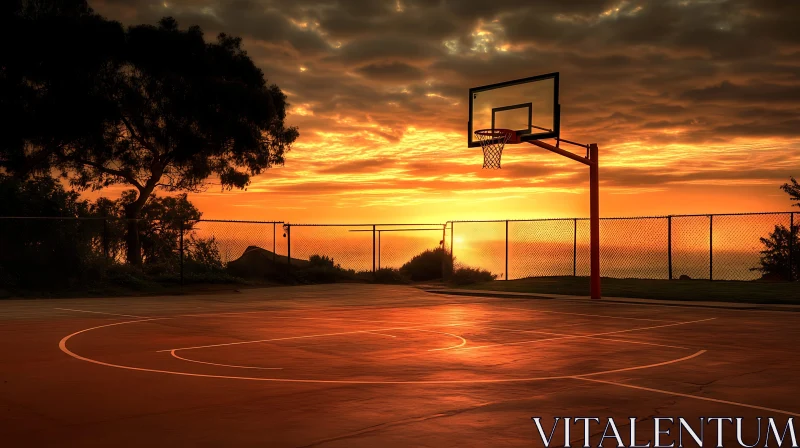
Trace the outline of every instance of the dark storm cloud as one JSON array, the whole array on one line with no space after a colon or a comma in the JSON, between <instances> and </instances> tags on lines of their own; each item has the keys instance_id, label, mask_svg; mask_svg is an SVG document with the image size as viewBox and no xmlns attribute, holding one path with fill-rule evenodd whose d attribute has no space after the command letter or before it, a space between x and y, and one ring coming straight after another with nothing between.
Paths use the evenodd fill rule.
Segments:
<instances>
[{"instance_id":1,"label":"dark storm cloud","mask_svg":"<svg viewBox=\"0 0 800 448\"><path fill-rule=\"evenodd\" d=\"M637 105L634 110L638 113L644 116L670 116L681 115L686 112L686 108L682 106L660 103L650 103L648 104Z\"/></svg>"},{"instance_id":2,"label":"dark storm cloud","mask_svg":"<svg viewBox=\"0 0 800 448\"><path fill-rule=\"evenodd\" d=\"M795 119L770 122L759 122L753 121L741 124L729 125L721 126L714 128L714 132L719 135L733 135L743 137L768 137L781 136L789 138L797 136L800 129L800 115L800 110L795 112Z\"/></svg>"},{"instance_id":3,"label":"dark storm cloud","mask_svg":"<svg viewBox=\"0 0 800 448\"><path fill-rule=\"evenodd\" d=\"M347 64L359 64L367 62L382 61L421 61L432 60L443 55L443 50L438 43L417 40L412 36L400 36L384 35L380 36L372 36L366 39L353 41L343 46L340 50L336 52L332 59Z\"/></svg>"},{"instance_id":4,"label":"dark storm cloud","mask_svg":"<svg viewBox=\"0 0 800 448\"><path fill-rule=\"evenodd\" d=\"M440 11L447 11L434 5L424 6L409 5L404 7L403 14L396 14L396 3L392 3L395 11L389 11L385 14L380 14L364 16L360 11L353 12L345 9L329 8L320 9L316 15L321 25L332 38L350 40L382 33L396 33L410 36L440 39L455 33L461 25L448 14L436 13Z\"/></svg>"},{"instance_id":5,"label":"dark storm cloud","mask_svg":"<svg viewBox=\"0 0 800 448\"><path fill-rule=\"evenodd\" d=\"M467 110L466 93L469 87L556 71L561 72L562 135L566 138L606 145L634 141L647 145L687 144L702 148L704 144L729 144L736 138L791 139L799 138L800 91L800 0L540 0L283 0L207 1L99 0L91 3L99 12L128 24L154 22L164 15L174 15L183 27L198 23L211 36L221 31L245 37L245 47L270 80L286 91L293 106L303 108L304 115L290 112L290 121L300 125L302 138L314 139L317 132L340 134L369 148L371 138L391 143L401 141L409 127L464 133ZM623 186L683 181L724 180L705 172L684 177L635 172L627 176L610 170L610 181ZM398 168L413 176L434 176L436 168L381 159L374 165L356 160L326 173L343 173ZM546 176L559 170L508 165L508 176ZM724 179L747 179L770 174L730 170Z\"/></svg>"},{"instance_id":6,"label":"dark storm cloud","mask_svg":"<svg viewBox=\"0 0 800 448\"><path fill-rule=\"evenodd\" d=\"M779 103L800 104L800 85L780 85L764 83L754 83L747 85L739 85L726 81L716 85L698 89L689 90L683 94L685 98L695 101L712 101L740 103L761 103L766 104Z\"/></svg>"}]
</instances>

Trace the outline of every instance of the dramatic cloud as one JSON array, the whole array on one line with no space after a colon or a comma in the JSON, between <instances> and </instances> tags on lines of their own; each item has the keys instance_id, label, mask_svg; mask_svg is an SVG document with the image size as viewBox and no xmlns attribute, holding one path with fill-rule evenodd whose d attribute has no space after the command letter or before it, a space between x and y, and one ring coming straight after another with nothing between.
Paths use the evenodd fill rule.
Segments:
<instances>
[{"instance_id":1,"label":"dramatic cloud","mask_svg":"<svg viewBox=\"0 0 800 448\"><path fill-rule=\"evenodd\" d=\"M467 90L475 86L556 71L561 72L562 135L567 139L600 144L604 195L625 194L652 206L653 192L673 192L682 199L659 209L677 213L686 207L685 188L710 209L737 211L735 200L717 204L721 193L734 198L755 187L765 195L759 208L784 208L775 189L800 163L800 2L783 0L542 0L248 0L226 1L202 0L98 0L91 3L98 12L126 24L151 23L170 14L183 26L200 24L210 39L219 32L243 36L247 50L269 79L286 91L291 103L289 121L300 127L301 136L283 169L265 172L239 200L252 202L254 196L274 206L288 198L298 207L381 207L428 204L429 216L446 214L453 200L499 201L514 196L518 209L505 204L497 212L531 216L532 197L538 200L535 214L571 213L557 206L559 195L585 192L585 168L531 146L507 148L501 172L480 172L481 150L466 148ZM557 196L545 204L541 199L548 190ZM647 213L629 205L625 214ZM474 210L475 217L485 217L483 210ZM573 213L583 215L586 211L580 206Z\"/></svg>"}]
</instances>

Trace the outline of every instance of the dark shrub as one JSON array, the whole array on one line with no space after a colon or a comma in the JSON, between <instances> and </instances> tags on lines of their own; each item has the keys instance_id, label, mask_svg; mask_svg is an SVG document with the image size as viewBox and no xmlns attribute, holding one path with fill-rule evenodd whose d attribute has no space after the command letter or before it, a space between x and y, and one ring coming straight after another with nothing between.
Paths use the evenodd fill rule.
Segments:
<instances>
[{"instance_id":1,"label":"dark shrub","mask_svg":"<svg viewBox=\"0 0 800 448\"><path fill-rule=\"evenodd\" d=\"M322 255L311 255L307 265L294 270L294 275L298 283L312 284L319 283L332 283L340 281L346 282L355 280L356 276L355 271L344 269L330 257Z\"/></svg>"},{"instance_id":2,"label":"dark shrub","mask_svg":"<svg viewBox=\"0 0 800 448\"><path fill-rule=\"evenodd\" d=\"M141 269L127 265L121 264L111 264L105 272L105 279L107 283L136 291L145 289L148 285L148 283L145 279L145 274Z\"/></svg>"},{"instance_id":3,"label":"dark shrub","mask_svg":"<svg viewBox=\"0 0 800 448\"><path fill-rule=\"evenodd\" d=\"M188 242L188 248L185 261L186 265L191 267L192 271L197 272L219 272L225 270L223 265L215 237L205 238L198 238L192 235Z\"/></svg>"},{"instance_id":4,"label":"dark shrub","mask_svg":"<svg viewBox=\"0 0 800 448\"><path fill-rule=\"evenodd\" d=\"M321 255L315 255L317 254L309 256L309 265L314 267L333 268L340 268L340 266L334 264L334 261L332 257Z\"/></svg>"},{"instance_id":5,"label":"dark shrub","mask_svg":"<svg viewBox=\"0 0 800 448\"><path fill-rule=\"evenodd\" d=\"M410 280L399 270L391 268L383 268L375 271L373 278L373 282L377 283L386 284L407 284Z\"/></svg>"},{"instance_id":6,"label":"dark shrub","mask_svg":"<svg viewBox=\"0 0 800 448\"><path fill-rule=\"evenodd\" d=\"M443 278L443 268L446 261L449 261L449 254L441 248L427 250L415 256L400 268L400 272L413 281L425 281Z\"/></svg>"},{"instance_id":7,"label":"dark shrub","mask_svg":"<svg viewBox=\"0 0 800 448\"><path fill-rule=\"evenodd\" d=\"M92 279L90 273L98 257L97 249L102 233L102 222L94 220L77 220L72 218L88 214L88 201L82 200L76 192L66 192L59 182L47 177L22 180L0 174L0 216L34 216L42 219L0 219L0 270L5 284L12 286L54 289L69 287Z\"/></svg>"},{"instance_id":8,"label":"dark shrub","mask_svg":"<svg viewBox=\"0 0 800 448\"><path fill-rule=\"evenodd\" d=\"M760 241L764 248L760 252L760 266L749 269L752 271L757 271L762 273L762 280L771 281L784 281L789 279L790 277L796 279L800 276L800 256L791 256L800 252L800 234L795 226L794 231L782 225L775 225L774 230L766 237L761 237Z\"/></svg>"},{"instance_id":9,"label":"dark shrub","mask_svg":"<svg viewBox=\"0 0 800 448\"><path fill-rule=\"evenodd\" d=\"M297 271L296 276L300 283L312 284L325 283L334 283L340 278L341 273L334 268L319 266L310 266L310 267Z\"/></svg>"},{"instance_id":10,"label":"dark shrub","mask_svg":"<svg viewBox=\"0 0 800 448\"><path fill-rule=\"evenodd\" d=\"M491 281L496 279L497 275L492 274L488 271L474 268L465 267L456 269L450 279L450 283L457 285L464 285Z\"/></svg>"}]
</instances>

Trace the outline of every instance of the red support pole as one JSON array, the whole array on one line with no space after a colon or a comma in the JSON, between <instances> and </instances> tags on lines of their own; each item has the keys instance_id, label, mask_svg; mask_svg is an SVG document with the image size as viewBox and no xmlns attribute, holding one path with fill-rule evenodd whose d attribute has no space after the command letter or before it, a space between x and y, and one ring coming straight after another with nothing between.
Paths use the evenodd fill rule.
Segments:
<instances>
[{"instance_id":1,"label":"red support pole","mask_svg":"<svg viewBox=\"0 0 800 448\"><path fill-rule=\"evenodd\" d=\"M598 154L598 148L596 144L591 144L589 148L590 172L590 269L591 299L595 300L599 300L601 296L600 265L600 236L599 187Z\"/></svg>"},{"instance_id":2,"label":"red support pole","mask_svg":"<svg viewBox=\"0 0 800 448\"><path fill-rule=\"evenodd\" d=\"M601 299L600 258L600 235L599 226L600 222L599 203L599 182L598 159L598 149L597 144L592 144L588 145L588 158L585 158L554 146L537 140L532 140L527 143L543 148L589 166L590 170L590 289L590 293L591 299L597 300Z\"/></svg>"}]
</instances>

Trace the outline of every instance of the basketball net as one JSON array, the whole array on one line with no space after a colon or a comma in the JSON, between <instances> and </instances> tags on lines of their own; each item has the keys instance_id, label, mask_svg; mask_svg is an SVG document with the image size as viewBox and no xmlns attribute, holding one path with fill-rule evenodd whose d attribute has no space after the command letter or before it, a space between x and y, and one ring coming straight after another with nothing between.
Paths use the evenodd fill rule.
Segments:
<instances>
[{"instance_id":1,"label":"basketball net","mask_svg":"<svg viewBox=\"0 0 800 448\"><path fill-rule=\"evenodd\" d=\"M482 129L474 132L478 138L483 151L484 158L483 169L501 169L501 160L502 154L505 144L513 140L516 136L516 132L509 129Z\"/></svg>"}]
</instances>

